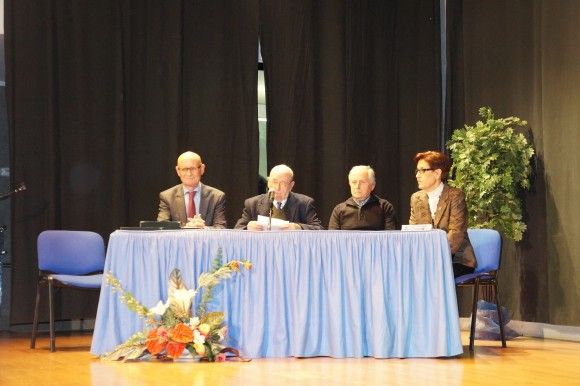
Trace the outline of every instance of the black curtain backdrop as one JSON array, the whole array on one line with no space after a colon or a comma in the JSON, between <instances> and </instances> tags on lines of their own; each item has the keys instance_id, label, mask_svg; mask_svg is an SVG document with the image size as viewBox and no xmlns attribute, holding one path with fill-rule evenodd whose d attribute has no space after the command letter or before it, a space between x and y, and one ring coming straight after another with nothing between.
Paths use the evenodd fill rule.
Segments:
<instances>
[{"instance_id":1,"label":"black curtain backdrop","mask_svg":"<svg viewBox=\"0 0 580 386\"><path fill-rule=\"evenodd\" d=\"M525 205L525 218L528 228L522 241L516 244L505 239L499 282L502 303L509 308L513 318L527 321L580 326L579 289L580 256L577 252L580 248L580 229L574 213L580 213L580 185L575 177L580 158L578 151L580 123L579 105L580 97L580 1L526 0L502 1L448 0L449 64L448 103L449 111L447 127L449 131L480 119L477 113L479 106L491 106L497 117L517 116L529 122L529 131L524 132L535 146L534 169L531 189L523 194Z\"/></svg>"},{"instance_id":2,"label":"black curtain backdrop","mask_svg":"<svg viewBox=\"0 0 580 386\"><path fill-rule=\"evenodd\" d=\"M438 2L432 0L420 1L313 1L290 2L280 1L261 2L260 29L266 81L268 128L268 167L285 162L294 169L296 176L295 190L312 196L317 200L319 215L326 226L333 206L349 197L347 174L351 167L358 164L370 164L377 173L377 194L391 201L397 210L401 223L407 223L409 214L409 196L416 188L412 158L416 152L437 147L439 136L438 126L440 93L439 73Z\"/></svg>"},{"instance_id":3,"label":"black curtain backdrop","mask_svg":"<svg viewBox=\"0 0 580 386\"><path fill-rule=\"evenodd\" d=\"M26 323L32 320L36 272L36 237L44 229L83 229L96 231L105 237L120 225L136 225L140 219L156 219L159 191L179 183L174 167L178 154L186 150L199 151L207 167L203 181L227 192L229 223L233 224L241 209L238 204L257 191L258 159L258 137L256 103L258 18L258 1L169 2L165 1L84 1L74 2L5 0L8 117L10 128L12 181L26 181L29 190L13 200L12 279L11 324ZM96 296L90 303L82 297L63 294L56 302L68 305L57 317L65 319L94 313Z\"/></svg>"},{"instance_id":4,"label":"black curtain backdrop","mask_svg":"<svg viewBox=\"0 0 580 386\"><path fill-rule=\"evenodd\" d=\"M178 183L173 169L177 155L188 148L201 154L207 166L204 181L225 191L228 197L228 219L231 227L241 212L244 199L257 193L258 145L256 78L258 31L262 42L267 92L269 166L285 162L296 170L296 190L313 196L319 204L320 216L326 225L333 206L348 197L347 172L355 164L371 164L378 174L377 193L394 203L401 223L408 222L409 196L416 188L412 160L414 153L439 146L439 28L437 0L351 1L301 1L263 0L198 2L134 1L87 1L74 2L6 0L7 82L13 181L25 181L30 189L13 200L13 278L11 324L29 323L32 315L36 259L36 237L44 229L89 229L106 236L120 225L136 225L139 220L156 218L159 191ZM58 316L65 319L94 313L94 303L72 296L58 298L68 308Z\"/></svg>"}]
</instances>

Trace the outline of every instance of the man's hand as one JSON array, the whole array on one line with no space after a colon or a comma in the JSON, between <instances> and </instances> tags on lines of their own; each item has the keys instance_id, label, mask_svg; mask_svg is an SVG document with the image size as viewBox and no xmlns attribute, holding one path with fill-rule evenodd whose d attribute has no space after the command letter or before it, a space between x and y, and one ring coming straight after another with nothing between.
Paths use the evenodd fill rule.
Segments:
<instances>
[{"instance_id":1,"label":"man's hand","mask_svg":"<svg viewBox=\"0 0 580 386\"><path fill-rule=\"evenodd\" d=\"M197 215L193 218L188 218L188 221L186 225L187 228L204 228L205 226L205 222L201 217L200 215Z\"/></svg>"},{"instance_id":2,"label":"man's hand","mask_svg":"<svg viewBox=\"0 0 580 386\"><path fill-rule=\"evenodd\" d=\"M261 231L265 230L263 225L256 221L250 221L247 225L247 230L260 231Z\"/></svg>"},{"instance_id":3,"label":"man's hand","mask_svg":"<svg viewBox=\"0 0 580 386\"><path fill-rule=\"evenodd\" d=\"M300 230L302 229L300 225L299 224L290 222L290 223L283 225L277 228L277 230Z\"/></svg>"}]
</instances>

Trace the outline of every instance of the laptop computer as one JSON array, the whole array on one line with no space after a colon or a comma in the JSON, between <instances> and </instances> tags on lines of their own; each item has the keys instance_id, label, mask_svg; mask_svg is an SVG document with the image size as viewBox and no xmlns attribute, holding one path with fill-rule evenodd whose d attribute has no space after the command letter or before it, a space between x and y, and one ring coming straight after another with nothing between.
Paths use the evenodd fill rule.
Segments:
<instances>
[{"instance_id":1,"label":"laptop computer","mask_svg":"<svg viewBox=\"0 0 580 386\"><path fill-rule=\"evenodd\" d=\"M180 221L140 221L139 227L129 226L120 227L121 230L141 230L146 231L157 230L180 229Z\"/></svg>"},{"instance_id":2,"label":"laptop computer","mask_svg":"<svg viewBox=\"0 0 580 386\"><path fill-rule=\"evenodd\" d=\"M180 229L180 222L178 221L140 221L139 225L142 227L169 229Z\"/></svg>"}]
</instances>

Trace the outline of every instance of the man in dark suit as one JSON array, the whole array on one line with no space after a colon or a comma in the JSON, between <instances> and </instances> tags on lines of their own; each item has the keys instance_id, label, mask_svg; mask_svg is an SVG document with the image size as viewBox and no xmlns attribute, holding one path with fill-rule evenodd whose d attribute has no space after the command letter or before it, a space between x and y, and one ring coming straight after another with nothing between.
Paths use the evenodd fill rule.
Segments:
<instances>
[{"instance_id":1,"label":"man in dark suit","mask_svg":"<svg viewBox=\"0 0 580 386\"><path fill-rule=\"evenodd\" d=\"M195 228L211 227L220 228L226 228L225 204L226 205L225 193L215 188L201 183L201 177L205 171L205 166L198 154L189 151L179 155L175 169L182 183L160 193L158 221L179 221L183 226Z\"/></svg>"},{"instance_id":2,"label":"man in dark suit","mask_svg":"<svg viewBox=\"0 0 580 386\"><path fill-rule=\"evenodd\" d=\"M294 186L294 177L292 169L286 165L278 165L273 167L268 178L268 185L270 193L255 196L245 200L242 216L235 225L235 229L261 230L266 230L267 226L257 221L258 215L268 217L272 208L272 217L290 222L281 229L295 230L304 229L314 230L323 229L321 222L317 215L313 199L303 194L294 193L291 191Z\"/></svg>"},{"instance_id":3,"label":"man in dark suit","mask_svg":"<svg viewBox=\"0 0 580 386\"><path fill-rule=\"evenodd\" d=\"M432 224L434 228L441 229L446 232L452 255L453 268L455 277L473 272L477 264L475 255L467 233L467 210L464 193L459 189L451 187L445 184L450 168L450 162L447 156L443 153L435 151L429 151L416 154L414 159L416 163L416 177L420 191L414 193L411 197L410 209L411 209L409 224Z\"/></svg>"}]
</instances>

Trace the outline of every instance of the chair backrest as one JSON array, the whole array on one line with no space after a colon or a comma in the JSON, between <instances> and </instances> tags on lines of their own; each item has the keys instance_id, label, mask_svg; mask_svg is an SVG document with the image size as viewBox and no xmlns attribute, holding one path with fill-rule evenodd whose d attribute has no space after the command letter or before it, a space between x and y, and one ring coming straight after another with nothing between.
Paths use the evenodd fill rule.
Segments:
<instances>
[{"instance_id":1,"label":"chair backrest","mask_svg":"<svg viewBox=\"0 0 580 386\"><path fill-rule=\"evenodd\" d=\"M501 254L501 237L498 231L491 229L475 229L469 228L468 233L469 239L473 247L477 262L477 266L475 273L494 271L499 269Z\"/></svg>"},{"instance_id":2,"label":"chair backrest","mask_svg":"<svg viewBox=\"0 0 580 386\"><path fill-rule=\"evenodd\" d=\"M40 270L69 275L82 275L103 270L105 259L105 250L103 238L98 233L87 231L48 230L40 233L37 240L38 258L38 265Z\"/></svg>"}]
</instances>

